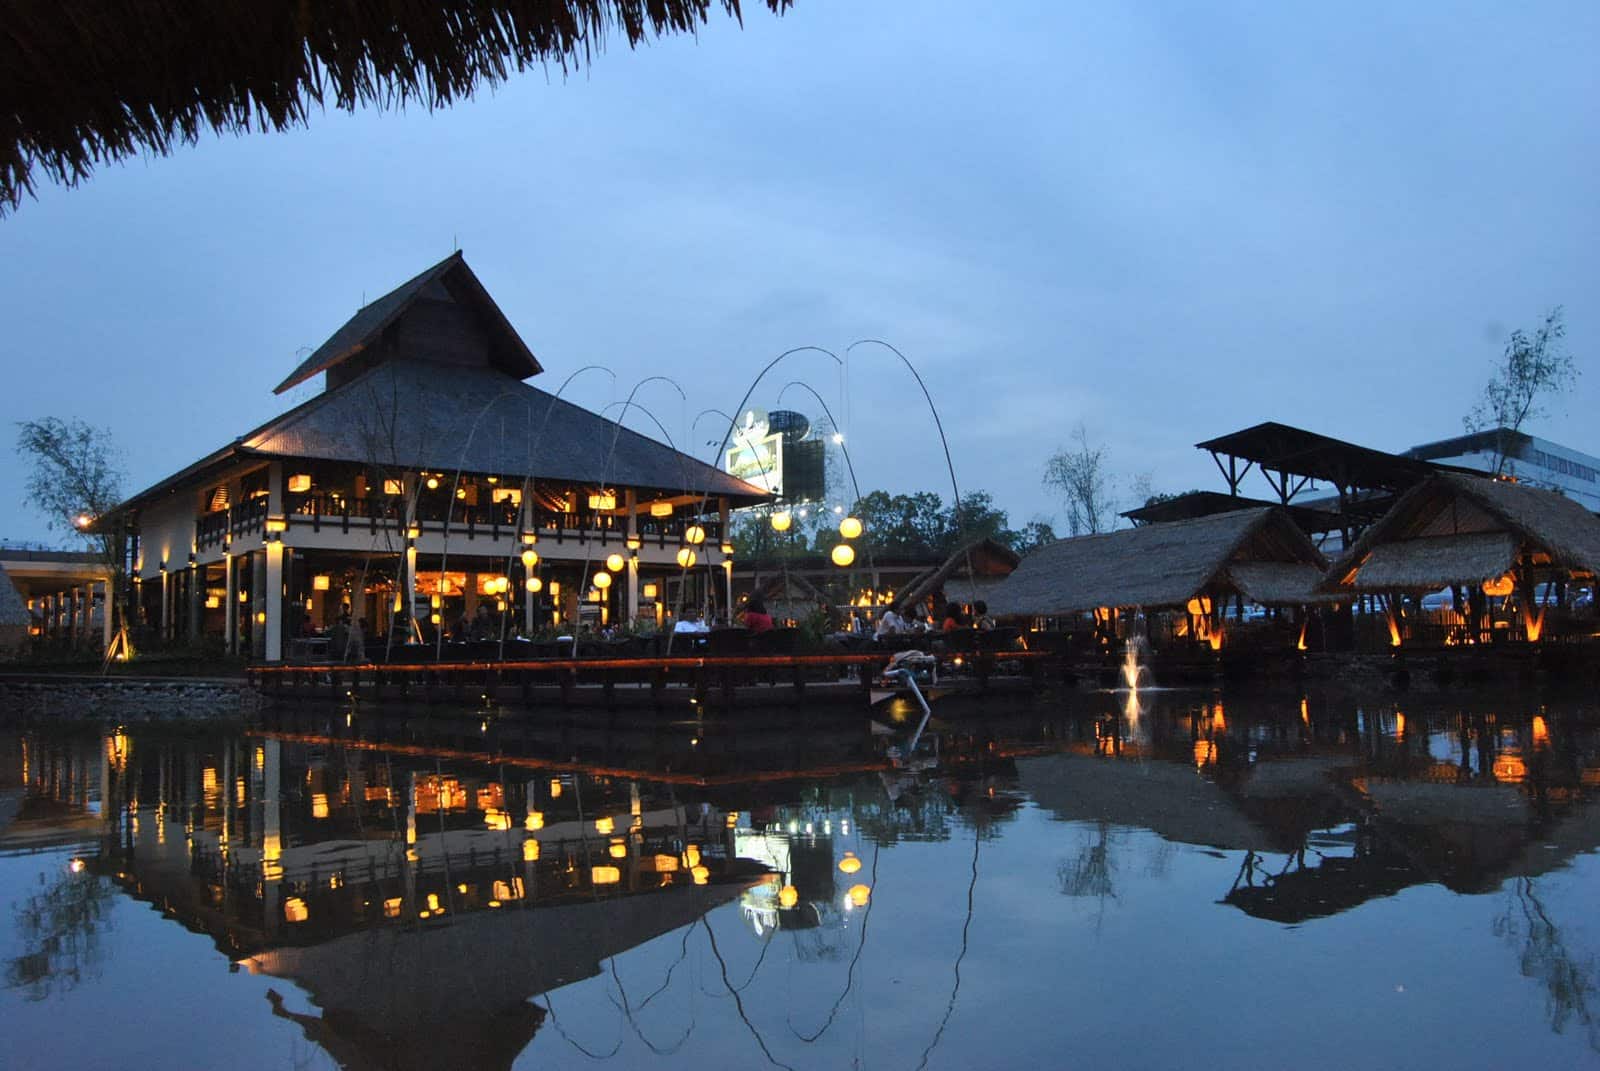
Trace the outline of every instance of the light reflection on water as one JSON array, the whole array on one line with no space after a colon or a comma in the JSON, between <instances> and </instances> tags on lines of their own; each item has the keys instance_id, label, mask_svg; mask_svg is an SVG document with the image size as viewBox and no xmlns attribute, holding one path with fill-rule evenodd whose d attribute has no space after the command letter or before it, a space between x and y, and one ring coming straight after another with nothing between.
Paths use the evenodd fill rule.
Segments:
<instances>
[{"instance_id":1,"label":"light reflection on water","mask_svg":"<svg viewBox=\"0 0 1600 1071\"><path fill-rule=\"evenodd\" d=\"M950 710L938 768L913 775L887 767L874 737L858 731L564 730L554 738L526 726L290 712L246 734L167 728L0 735L0 824L0 886L9 907L0 938L9 1055L24 1066L477 1067L619 1066L961 1067L1082 1062L1152 1066L1502 1065L1539 1059L1572 1066L1600 1053L1599 935L1590 921L1600 841L1600 722L1572 708L1463 707L1437 697L1403 702L1151 692L1074 696L1072 709L994 708L981 720ZM1495 1030L1475 1029L1480 1008L1494 1007Z\"/></svg>"}]
</instances>

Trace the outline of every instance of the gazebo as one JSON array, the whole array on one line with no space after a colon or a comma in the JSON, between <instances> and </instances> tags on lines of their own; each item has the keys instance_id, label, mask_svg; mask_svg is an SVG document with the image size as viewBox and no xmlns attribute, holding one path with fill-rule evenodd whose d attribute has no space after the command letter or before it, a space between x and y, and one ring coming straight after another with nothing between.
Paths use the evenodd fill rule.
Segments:
<instances>
[{"instance_id":1,"label":"gazebo","mask_svg":"<svg viewBox=\"0 0 1600 1071\"><path fill-rule=\"evenodd\" d=\"M1545 612L1540 595L1575 583L1592 584L1600 568L1600 521L1583 506L1554 492L1507 481L1440 473L1410 490L1330 568L1324 589L1339 596L1376 595L1386 607L1392 643L1396 646L1427 636L1415 616L1403 612L1403 598L1448 588L1455 594L1450 609L1429 612L1426 625L1441 628L1444 642L1480 643L1496 635L1537 642L1545 632Z\"/></svg>"}]
</instances>

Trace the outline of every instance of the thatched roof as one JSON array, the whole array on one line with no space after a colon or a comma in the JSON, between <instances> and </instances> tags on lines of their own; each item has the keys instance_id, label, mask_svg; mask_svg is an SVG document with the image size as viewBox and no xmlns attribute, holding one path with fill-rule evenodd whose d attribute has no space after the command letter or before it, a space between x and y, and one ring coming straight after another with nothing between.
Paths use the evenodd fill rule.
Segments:
<instances>
[{"instance_id":1,"label":"thatched roof","mask_svg":"<svg viewBox=\"0 0 1600 1071\"><path fill-rule=\"evenodd\" d=\"M367 351L382 348L384 334L408 312L424 303L460 306L460 313L473 316L481 326L479 330L487 364L519 380L538 374L543 369L469 266L460 250L359 310L274 390L278 395L322 372L350 364ZM438 325L431 323L433 340L438 338Z\"/></svg>"},{"instance_id":2,"label":"thatched roof","mask_svg":"<svg viewBox=\"0 0 1600 1071\"><path fill-rule=\"evenodd\" d=\"M632 46L654 35L695 32L714 7L740 18L740 0L473 0L444 4L348 0L342 3L175 2L109 3L102 0L0 0L0 101L0 207L16 204L35 185L34 168L68 185L87 177L94 166L147 151L165 154L209 128L218 133L282 130L307 123L312 109L330 106L351 112L364 105L443 107L530 67L554 66L566 72L590 61L617 32ZM786 10L791 0L764 0L773 12Z\"/></svg>"},{"instance_id":3,"label":"thatched roof","mask_svg":"<svg viewBox=\"0 0 1600 1071\"><path fill-rule=\"evenodd\" d=\"M1022 560L1015 551L992 538L984 537L962 546L939 565L919 575L904 587L895 600L897 607L903 607L920 601L941 588L953 577L960 576L965 580L963 595L972 598L982 597L992 584L1013 572ZM984 583L982 578L988 578L989 583Z\"/></svg>"},{"instance_id":4,"label":"thatched roof","mask_svg":"<svg viewBox=\"0 0 1600 1071\"><path fill-rule=\"evenodd\" d=\"M1009 616L1059 616L1103 607L1180 607L1196 594L1244 594L1266 604L1293 605L1316 600L1311 592L1324 564L1322 556L1283 510L1275 507L1246 510L1062 540L1024 556L1015 573L995 587L989 598L992 613ZM1273 569L1256 569L1259 563L1272 563Z\"/></svg>"},{"instance_id":5,"label":"thatched roof","mask_svg":"<svg viewBox=\"0 0 1600 1071\"><path fill-rule=\"evenodd\" d=\"M1479 477L1443 473L1411 489L1330 568L1325 586L1350 591L1430 590L1452 584L1475 584L1504 574L1519 557L1546 556L1554 568L1577 573L1600 573L1600 520L1578 503L1549 490Z\"/></svg>"}]
</instances>

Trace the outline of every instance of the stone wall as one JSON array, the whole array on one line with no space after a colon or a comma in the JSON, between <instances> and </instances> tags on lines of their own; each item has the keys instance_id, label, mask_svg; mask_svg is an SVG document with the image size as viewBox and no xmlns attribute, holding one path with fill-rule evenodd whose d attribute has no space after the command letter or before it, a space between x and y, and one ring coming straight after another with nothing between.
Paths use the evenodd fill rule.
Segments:
<instances>
[{"instance_id":1,"label":"stone wall","mask_svg":"<svg viewBox=\"0 0 1600 1071\"><path fill-rule=\"evenodd\" d=\"M0 674L0 721L91 721L226 720L243 718L257 711L260 699L255 690L242 680L191 678L128 678L35 674Z\"/></svg>"}]
</instances>

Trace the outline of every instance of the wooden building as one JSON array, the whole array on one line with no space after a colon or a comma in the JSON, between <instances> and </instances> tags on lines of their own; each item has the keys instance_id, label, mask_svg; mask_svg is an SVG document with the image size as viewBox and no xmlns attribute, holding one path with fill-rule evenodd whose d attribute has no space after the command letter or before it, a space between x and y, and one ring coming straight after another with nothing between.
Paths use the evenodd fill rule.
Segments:
<instances>
[{"instance_id":1,"label":"wooden building","mask_svg":"<svg viewBox=\"0 0 1600 1071\"><path fill-rule=\"evenodd\" d=\"M1230 604L1248 602L1267 607L1300 607L1328 600L1317 592L1326 561L1284 509L1267 506L1060 540L1026 555L1014 573L993 588L988 601L995 616L1061 621L1090 613L1104 620L1120 610L1175 611L1172 636L1220 646L1227 627L1225 613Z\"/></svg>"},{"instance_id":2,"label":"wooden building","mask_svg":"<svg viewBox=\"0 0 1600 1071\"><path fill-rule=\"evenodd\" d=\"M1592 586L1600 569L1600 519L1578 503L1549 490L1479 477L1441 473L1411 489L1330 568L1326 587L1331 593L1380 597L1387 606L1391 640L1397 646L1409 639L1473 643L1499 637L1537 641L1544 633L1546 601L1567 602L1566 593L1578 585ZM1454 588L1452 606L1426 615L1404 598Z\"/></svg>"},{"instance_id":3,"label":"wooden building","mask_svg":"<svg viewBox=\"0 0 1600 1071\"><path fill-rule=\"evenodd\" d=\"M498 631L526 634L589 616L597 623L647 616L668 596L727 598L732 549L724 540L729 510L766 501L757 489L689 456L524 382L543 369L458 252L363 308L281 382L279 394L322 375L323 391L129 499L96 523L129 532L127 562L142 623L167 638L221 637L229 649L273 662L289 655L294 642L334 624L347 611L369 644L431 643L460 623L492 618Z\"/></svg>"}]
</instances>

